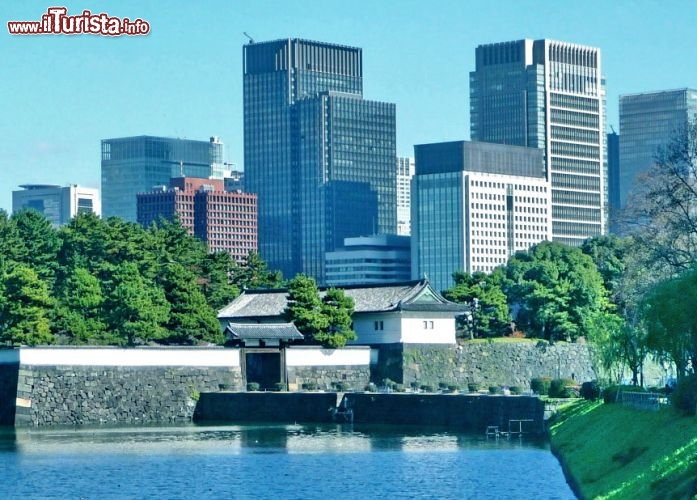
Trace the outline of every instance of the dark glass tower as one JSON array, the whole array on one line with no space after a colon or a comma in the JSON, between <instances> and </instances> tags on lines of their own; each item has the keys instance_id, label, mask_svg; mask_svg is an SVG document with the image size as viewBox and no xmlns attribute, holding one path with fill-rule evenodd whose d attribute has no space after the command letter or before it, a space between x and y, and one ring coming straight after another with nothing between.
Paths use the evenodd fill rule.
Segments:
<instances>
[{"instance_id":1,"label":"dark glass tower","mask_svg":"<svg viewBox=\"0 0 697 500\"><path fill-rule=\"evenodd\" d=\"M137 222L137 194L151 191L155 185L168 185L171 177L185 176L200 178L223 178L223 160L224 146L218 137L211 137L209 141L203 141L147 136L123 138L107 139L101 141L101 162L102 214L105 218L116 216L132 222Z\"/></svg>"},{"instance_id":2,"label":"dark glass tower","mask_svg":"<svg viewBox=\"0 0 697 500\"><path fill-rule=\"evenodd\" d=\"M620 142L619 149L619 188L620 208L626 208L630 195L639 175L646 172L652 165L660 148L664 148L686 131L687 124L697 119L697 89L681 89L621 95L619 99Z\"/></svg>"},{"instance_id":3,"label":"dark glass tower","mask_svg":"<svg viewBox=\"0 0 697 500\"><path fill-rule=\"evenodd\" d=\"M244 122L245 180L248 191L258 195L260 252L271 268L281 270L286 278L302 272L324 283L325 269L325 252L332 251L347 237L378 233L394 233L396 229L396 176L394 169L396 153L395 104L362 100L362 51L358 48L293 39L260 43L251 43L244 46Z\"/></svg>"},{"instance_id":4,"label":"dark glass tower","mask_svg":"<svg viewBox=\"0 0 697 500\"><path fill-rule=\"evenodd\" d=\"M554 241L577 246L587 238L607 233L607 168L605 122L605 84L601 74L600 49L544 39L540 40L525 40L481 45L476 48L476 70L470 73L471 140L539 148L544 150L546 174L552 188L552 236Z\"/></svg>"}]
</instances>

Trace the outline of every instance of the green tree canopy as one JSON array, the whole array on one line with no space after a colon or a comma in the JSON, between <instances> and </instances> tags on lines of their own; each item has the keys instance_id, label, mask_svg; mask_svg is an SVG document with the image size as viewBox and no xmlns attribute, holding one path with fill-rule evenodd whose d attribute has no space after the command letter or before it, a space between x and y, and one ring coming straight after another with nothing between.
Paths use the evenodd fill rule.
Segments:
<instances>
[{"instance_id":1,"label":"green tree canopy","mask_svg":"<svg viewBox=\"0 0 697 500\"><path fill-rule=\"evenodd\" d=\"M643 303L642 315L646 326L646 346L660 356L669 359L676 365L679 378L685 374L688 362L692 361L693 367L697 361L697 323L694 316L694 312L697 308L697 269L691 269L672 279L664 281L654 286L647 295Z\"/></svg>"},{"instance_id":2,"label":"green tree canopy","mask_svg":"<svg viewBox=\"0 0 697 500\"><path fill-rule=\"evenodd\" d=\"M453 273L454 286L443 292L443 296L450 301L465 304L469 304L472 309L472 316L471 321L462 323L462 327L470 333L470 337L490 335L495 336L510 332L510 324L511 320L506 296L501 286L503 276L499 270L489 274L478 272L471 274L462 271Z\"/></svg>"},{"instance_id":3,"label":"green tree canopy","mask_svg":"<svg viewBox=\"0 0 697 500\"><path fill-rule=\"evenodd\" d=\"M341 348L345 346L348 341L355 340L357 337L355 332L352 328L352 315L354 311L354 302L352 298L345 295L344 291L336 288L330 288L326 292L322 300L323 304L322 311L327 318L328 325L326 331L315 334L315 339L322 344L332 348Z\"/></svg>"},{"instance_id":4,"label":"green tree canopy","mask_svg":"<svg viewBox=\"0 0 697 500\"><path fill-rule=\"evenodd\" d=\"M31 268L23 264L15 264L3 275L2 298L0 302L0 339L15 345L32 345L49 344L54 341L50 328L50 317L53 301L49 294L47 285Z\"/></svg>"},{"instance_id":5,"label":"green tree canopy","mask_svg":"<svg viewBox=\"0 0 697 500\"><path fill-rule=\"evenodd\" d=\"M294 323L296 327L305 337L306 342L314 342L316 337L326 331L329 325L329 321L323 310L323 303L320 297L319 290L314 279L302 274L299 274L289 282L287 305L284 311L284 316L286 320Z\"/></svg>"},{"instance_id":6,"label":"green tree canopy","mask_svg":"<svg viewBox=\"0 0 697 500\"><path fill-rule=\"evenodd\" d=\"M517 311L516 322L521 329L531 336L536 336L550 340L568 339L573 340L580 336L587 336L592 333L589 320L596 312L609 310L609 304L601 275L590 257L582 253L580 249L551 242L543 242L524 252L518 252L510 260L506 267L506 291L509 301Z\"/></svg>"}]
</instances>

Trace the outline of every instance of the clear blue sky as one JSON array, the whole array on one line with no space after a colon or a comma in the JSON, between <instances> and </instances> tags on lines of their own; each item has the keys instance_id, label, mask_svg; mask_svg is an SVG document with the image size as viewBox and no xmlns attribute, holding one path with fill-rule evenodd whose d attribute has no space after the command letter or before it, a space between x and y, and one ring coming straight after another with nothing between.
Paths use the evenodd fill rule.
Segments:
<instances>
[{"instance_id":1,"label":"clear blue sky","mask_svg":"<svg viewBox=\"0 0 697 500\"><path fill-rule=\"evenodd\" d=\"M88 0L62 2L6 1L1 2L0 69L0 208L11 210L11 191L25 183L77 184L98 187L100 183L100 139L144 134L207 140L210 135L221 136L226 145L226 160L243 167L242 108L242 48L245 30L258 41L295 37L363 47L365 98L396 103L398 155L413 155L413 144L469 138L469 72L474 69L474 50L478 44L529 38L547 38L600 47L607 86L608 124L618 129L618 98L620 94L697 86L697 66L693 54L697 43L697 5L696 1L564 0L352 0L241 0L148 2L131 0L106 1ZM15 20L38 20L53 5L66 5L69 14L80 14L83 10L149 21L152 31L145 36L111 38L97 35L11 36L5 22Z\"/></svg>"}]
</instances>

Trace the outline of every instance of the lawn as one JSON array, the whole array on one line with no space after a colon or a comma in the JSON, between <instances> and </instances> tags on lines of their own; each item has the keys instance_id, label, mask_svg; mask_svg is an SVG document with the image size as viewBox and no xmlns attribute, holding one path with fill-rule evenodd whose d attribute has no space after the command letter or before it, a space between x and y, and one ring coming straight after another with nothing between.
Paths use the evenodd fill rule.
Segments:
<instances>
[{"instance_id":1,"label":"lawn","mask_svg":"<svg viewBox=\"0 0 697 500\"><path fill-rule=\"evenodd\" d=\"M555 418L550 429L552 446L562 458L584 498L631 499L643 499L694 498L697 493L697 418L684 416L670 408L664 408L658 411L645 411L599 402L579 402L564 408Z\"/></svg>"}]
</instances>

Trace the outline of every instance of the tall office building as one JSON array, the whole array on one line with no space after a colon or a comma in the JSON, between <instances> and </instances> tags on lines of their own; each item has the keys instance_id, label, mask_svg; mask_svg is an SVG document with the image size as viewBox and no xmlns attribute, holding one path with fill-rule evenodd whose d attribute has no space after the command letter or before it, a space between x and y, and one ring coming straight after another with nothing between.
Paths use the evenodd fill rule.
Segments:
<instances>
[{"instance_id":1,"label":"tall office building","mask_svg":"<svg viewBox=\"0 0 697 500\"><path fill-rule=\"evenodd\" d=\"M189 233L206 242L210 252L227 251L237 261L241 261L252 251L257 251L257 199L255 195L241 192L224 192L224 179L212 179L177 177L170 180L169 187L161 186L157 189L137 195L137 222L146 228L161 218L172 220L176 216Z\"/></svg>"},{"instance_id":2,"label":"tall office building","mask_svg":"<svg viewBox=\"0 0 697 500\"><path fill-rule=\"evenodd\" d=\"M659 148L668 146L678 133L684 132L688 122L693 121L697 118L697 89L682 89L621 95L619 100L620 140L619 152L620 170L619 186L620 192L620 207L625 208L630 194L635 183L637 175L646 172L653 163Z\"/></svg>"},{"instance_id":3,"label":"tall office building","mask_svg":"<svg viewBox=\"0 0 697 500\"><path fill-rule=\"evenodd\" d=\"M551 183L552 195L552 235L554 241L577 246L587 238L605 234L607 230L607 172L605 118L605 89L601 71L601 53L597 48L544 39L535 41L523 40L477 46L476 52L476 70L470 73L471 140L540 148L544 151L546 176Z\"/></svg>"},{"instance_id":4,"label":"tall office building","mask_svg":"<svg viewBox=\"0 0 697 500\"><path fill-rule=\"evenodd\" d=\"M364 100L362 96L362 52L359 48L295 39L262 42L244 45L244 131L245 183L248 191L259 195L259 251L271 268L280 270L286 278L302 272L324 283L325 271L325 253L341 245L345 237L396 232L396 179L394 163L396 155L395 104Z\"/></svg>"},{"instance_id":5,"label":"tall office building","mask_svg":"<svg viewBox=\"0 0 697 500\"><path fill-rule=\"evenodd\" d=\"M407 236L411 234L411 180L415 172L415 166L414 159L409 157L397 157L396 189L397 203L397 234Z\"/></svg>"},{"instance_id":6,"label":"tall office building","mask_svg":"<svg viewBox=\"0 0 697 500\"><path fill-rule=\"evenodd\" d=\"M608 231L616 235L619 231L618 222L618 215L620 208L620 161L619 157L620 137L613 129L613 132L607 134L608 194Z\"/></svg>"},{"instance_id":7,"label":"tall office building","mask_svg":"<svg viewBox=\"0 0 697 500\"><path fill-rule=\"evenodd\" d=\"M167 185L171 177L184 176L202 178L223 178L224 168L223 160L224 146L218 137L211 137L209 141L203 141L147 136L132 137L101 140L101 176L103 213L104 217L116 216L135 223L137 219L137 193L151 191L155 186Z\"/></svg>"},{"instance_id":8,"label":"tall office building","mask_svg":"<svg viewBox=\"0 0 697 500\"><path fill-rule=\"evenodd\" d=\"M456 271L477 272L489 272L500 265L504 265L514 253L551 238L551 190L543 170L543 152L538 149L479 142L456 141L415 146L416 173L412 183L412 232L411 239L412 279L418 279L426 275L439 291L453 286L452 273Z\"/></svg>"},{"instance_id":9,"label":"tall office building","mask_svg":"<svg viewBox=\"0 0 697 500\"><path fill-rule=\"evenodd\" d=\"M78 186L74 184L64 187L56 185L32 184L19 186L24 189L12 192L13 212L15 213L25 208L33 209L43 214L50 223L56 227L70 222L73 217L80 213L91 212L101 216L101 202L98 189Z\"/></svg>"}]
</instances>

